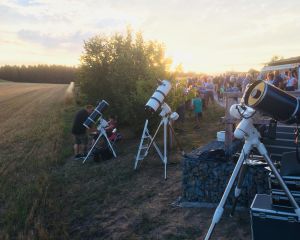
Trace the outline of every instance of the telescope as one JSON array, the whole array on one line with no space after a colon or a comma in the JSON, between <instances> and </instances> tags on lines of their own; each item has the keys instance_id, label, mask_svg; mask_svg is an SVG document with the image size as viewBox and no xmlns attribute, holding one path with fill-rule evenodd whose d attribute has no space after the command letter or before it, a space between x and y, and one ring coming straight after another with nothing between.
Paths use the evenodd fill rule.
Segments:
<instances>
[{"instance_id":1,"label":"telescope","mask_svg":"<svg viewBox=\"0 0 300 240\"><path fill-rule=\"evenodd\" d=\"M178 140L175 135L175 132L172 126L172 122L177 120L179 117L178 113L172 111L171 107L164 101L167 95L171 89L171 83L166 80L158 81L159 85L153 94L148 101L145 106L145 110L146 110L152 113L156 112L161 107L161 111L159 115L162 118L153 136L150 133L148 126L148 119L146 119L137 155L135 160L134 169L136 169L138 162L143 160L148 154L150 147L153 146L162 161L164 165L164 172L165 180L167 176L166 170L168 157L167 154L167 147L168 129L169 129L182 153L183 155L184 152L180 145ZM164 140L164 150L165 151L161 152L155 141L157 135L161 126L163 126L163 130L164 134L163 138Z\"/></svg>"},{"instance_id":2,"label":"telescope","mask_svg":"<svg viewBox=\"0 0 300 240\"><path fill-rule=\"evenodd\" d=\"M171 84L169 81L165 80L161 81L158 81L159 85L152 96L150 98L146 104L145 107L146 110L148 110L153 113L154 112L156 112L159 107L163 104L165 98L171 89Z\"/></svg>"},{"instance_id":3,"label":"telescope","mask_svg":"<svg viewBox=\"0 0 300 240\"><path fill-rule=\"evenodd\" d=\"M243 97L244 99L244 103L248 106L267 115L280 122L287 124L300 124L300 114L299 99L280 89L264 81L256 81L248 87Z\"/></svg>"},{"instance_id":4,"label":"telescope","mask_svg":"<svg viewBox=\"0 0 300 240\"><path fill-rule=\"evenodd\" d=\"M102 100L97 106L94 110L86 120L83 124L85 127L89 129L94 124L95 124L102 115L102 112L110 105L104 100Z\"/></svg>"},{"instance_id":5,"label":"telescope","mask_svg":"<svg viewBox=\"0 0 300 240\"><path fill-rule=\"evenodd\" d=\"M253 148L256 148L267 164L274 175L285 194L288 198L290 203L293 207L299 221L300 221L300 208L297 202L276 168L269 156L268 152L264 145L260 140L261 135L260 134L254 125L253 117L256 111L259 111L269 116L278 121L288 124L300 123L299 99L278 88L263 81L256 81L248 87L243 97L244 104L235 104L231 106L230 111L231 116L237 119L241 120L234 132L234 136L239 139L244 139L244 144L241 153L221 199L214 213L210 227L204 239L209 240L217 223L219 222L223 214L225 204L236 179L238 179L234 193L235 199L233 206L232 213L233 213L242 188L243 182L247 169L247 163L246 161Z\"/></svg>"},{"instance_id":6,"label":"telescope","mask_svg":"<svg viewBox=\"0 0 300 240\"><path fill-rule=\"evenodd\" d=\"M98 121L97 131L98 129L99 134L97 138L83 161L83 164L89 158L97 144L102 137L104 137L114 157L118 157L117 156L109 139L107 135L106 130L105 128L109 126L108 122L102 117L102 115L103 111L110 105L104 100L100 101L97 106L83 124L88 129L92 127L92 125L97 123Z\"/></svg>"}]
</instances>

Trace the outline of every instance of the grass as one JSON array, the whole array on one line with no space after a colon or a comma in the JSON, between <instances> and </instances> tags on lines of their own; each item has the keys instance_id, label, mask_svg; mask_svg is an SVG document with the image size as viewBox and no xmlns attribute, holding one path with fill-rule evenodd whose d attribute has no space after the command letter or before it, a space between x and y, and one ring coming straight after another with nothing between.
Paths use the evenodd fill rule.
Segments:
<instances>
[{"instance_id":1,"label":"grass","mask_svg":"<svg viewBox=\"0 0 300 240\"><path fill-rule=\"evenodd\" d=\"M63 173L66 179L66 187L62 198L65 203L64 215L68 216L68 238L73 239L195 239L203 235L208 227L208 221L213 213L211 209L182 209L170 206L181 194L181 155L175 151L170 156L168 170L168 181L163 180L163 166L155 154L152 154L141 163L137 171L133 171L133 165L139 139L133 138L127 138L125 133L123 141L118 144L118 158L98 163L94 163L91 159L83 165L73 160L67 161L63 169ZM204 144L216 137L216 132L223 127L219 119L224 113L222 108L212 104L204 114L199 129L194 129L195 122L192 115L185 123L175 125L179 137L187 152ZM230 228L231 232L223 231L217 237L226 235L226 239L233 239L235 232ZM248 225L245 225L237 236L249 236ZM221 229L229 224L222 222ZM231 220L230 224L235 228L236 224ZM240 218L245 220L245 215Z\"/></svg>"},{"instance_id":2,"label":"grass","mask_svg":"<svg viewBox=\"0 0 300 240\"><path fill-rule=\"evenodd\" d=\"M45 220L42 216L49 192L49 180L52 174L53 168L63 163L63 159L61 158L64 122L62 117L63 113L63 98L65 90L67 86L63 85L17 84L1 84L0 103L0 110L2 113L0 117L1 124L0 133L2 137L0 140L0 179L1 203L0 233L1 239L10 238L30 239L33 235L38 236L46 235Z\"/></svg>"},{"instance_id":3,"label":"grass","mask_svg":"<svg viewBox=\"0 0 300 240\"><path fill-rule=\"evenodd\" d=\"M83 164L70 158L72 154L72 139L70 133L71 122L78 108L64 103L64 92L67 86L34 84L17 84L13 87L9 84L0 86L0 119L1 123L0 134L7 137L0 139L0 185L1 197L0 239L194 239L204 235L214 210L208 209L180 209L171 205L181 194L181 155L175 151L169 156L168 181L163 180L163 166L156 155L150 154L139 166L138 171L133 171L134 159L140 139L132 136L128 129L120 129L124 137L117 147L118 158L96 163L90 160ZM218 119L225 114L222 109L216 105L212 105L204 113L199 129L192 128L195 124L192 116L183 124L174 124L186 152L205 144L216 137L216 132L223 127ZM235 220L242 223L237 234L233 230L237 225L234 219L222 221L216 235L217 239L245 239L249 237L248 218L237 214Z\"/></svg>"}]
</instances>

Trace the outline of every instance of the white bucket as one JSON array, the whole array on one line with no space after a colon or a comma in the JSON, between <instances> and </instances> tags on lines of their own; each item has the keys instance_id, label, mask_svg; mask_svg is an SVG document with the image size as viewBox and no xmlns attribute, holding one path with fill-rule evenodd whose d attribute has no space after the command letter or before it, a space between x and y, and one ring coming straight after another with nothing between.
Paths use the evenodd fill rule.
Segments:
<instances>
[{"instance_id":1,"label":"white bucket","mask_svg":"<svg viewBox=\"0 0 300 240\"><path fill-rule=\"evenodd\" d=\"M218 132L217 133L217 140L220 141L224 142L225 140L225 131L220 131Z\"/></svg>"}]
</instances>

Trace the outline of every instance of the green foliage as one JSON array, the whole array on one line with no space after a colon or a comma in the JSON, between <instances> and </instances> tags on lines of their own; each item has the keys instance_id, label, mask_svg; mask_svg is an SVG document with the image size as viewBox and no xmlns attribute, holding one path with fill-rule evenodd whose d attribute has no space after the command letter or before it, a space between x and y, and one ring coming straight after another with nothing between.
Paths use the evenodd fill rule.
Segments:
<instances>
[{"instance_id":1,"label":"green foliage","mask_svg":"<svg viewBox=\"0 0 300 240\"><path fill-rule=\"evenodd\" d=\"M84 43L84 52L81 58L81 64L77 84L90 103L94 103L98 100L104 99L110 103L109 112L118 115L119 122L133 126L140 125L144 118L144 106L146 102L153 93L158 79L170 79L169 68L171 61L165 57L164 46L156 41L145 41L141 33L137 33L134 37L131 30L128 29L126 34L117 33L110 37L100 35L91 38Z\"/></svg>"}]
</instances>

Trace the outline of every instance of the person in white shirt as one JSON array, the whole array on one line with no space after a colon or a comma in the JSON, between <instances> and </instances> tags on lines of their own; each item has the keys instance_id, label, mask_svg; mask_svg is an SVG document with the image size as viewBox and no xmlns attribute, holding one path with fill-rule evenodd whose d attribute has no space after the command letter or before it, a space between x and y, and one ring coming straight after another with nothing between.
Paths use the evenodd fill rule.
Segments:
<instances>
[{"instance_id":1,"label":"person in white shirt","mask_svg":"<svg viewBox=\"0 0 300 240\"><path fill-rule=\"evenodd\" d=\"M286 91L295 91L297 87L298 83L297 84L297 80L295 76L295 73L292 73L292 71L290 71L289 70L288 75L286 86Z\"/></svg>"}]
</instances>

